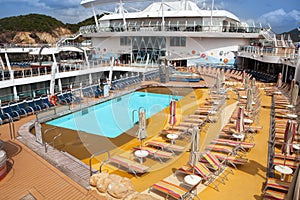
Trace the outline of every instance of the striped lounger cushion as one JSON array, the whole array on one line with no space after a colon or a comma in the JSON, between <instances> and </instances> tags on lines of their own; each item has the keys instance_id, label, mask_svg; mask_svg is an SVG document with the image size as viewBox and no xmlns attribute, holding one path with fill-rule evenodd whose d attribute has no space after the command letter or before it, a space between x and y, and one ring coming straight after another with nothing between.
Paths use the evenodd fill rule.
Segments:
<instances>
[{"instance_id":1,"label":"striped lounger cushion","mask_svg":"<svg viewBox=\"0 0 300 200\"><path fill-rule=\"evenodd\" d=\"M152 141L149 141L145 144L152 146L159 147L163 149L166 149L179 152L184 151L185 147L183 146L176 145L162 141L150 140Z\"/></svg>"},{"instance_id":2,"label":"striped lounger cushion","mask_svg":"<svg viewBox=\"0 0 300 200\"><path fill-rule=\"evenodd\" d=\"M175 198L178 199L182 198L188 191L187 189L181 187L171 183L164 180L160 180L160 181L152 185L152 188L154 188Z\"/></svg>"},{"instance_id":3,"label":"striped lounger cushion","mask_svg":"<svg viewBox=\"0 0 300 200\"><path fill-rule=\"evenodd\" d=\"M273 190L266 190L264 194L264 199L280 200L284 200L286 195L285 193Z\"/></svg>"},{"instance_id":4,"label":"striped lounger cushion","mask_svg":"<svg viewBox=\"0 0 300 200\"><path fill-rule=\"evenodd\" d=\"M266 188L272 188L283 191L288 191L290 184L289 182L282 181L278 179L274 178L268 178L266 186Z\"/></svg>"},{"instance_id":5,"label":"striped lounger cushion","mask_svg":"<svg viewBox=\"0 0 300 200\"><path fill-rule=\"evenodd\" d=\"M147 147L143 146L145 147L140 148L142 147L134 147L135 150L139 150L142 149L148 151L149 154L155 157L158 157L166 159L169 159L174 155L170 152L162 151L155 148L149 147Z\"/></svg>"},{"instance_id":6,"label":"striped lounger cushion","mask_svg":"<svg viewBox=\"0 0 300 200\"><path fill-rule=\"evenodd\" d=\"M136 172L141 173L145 173L149 168L149 167L139 163L135 162L124 157L119 156L115 156L110 158L110 161L118 164L126 168L134 170Z\"/></svg>"}]
</instances>

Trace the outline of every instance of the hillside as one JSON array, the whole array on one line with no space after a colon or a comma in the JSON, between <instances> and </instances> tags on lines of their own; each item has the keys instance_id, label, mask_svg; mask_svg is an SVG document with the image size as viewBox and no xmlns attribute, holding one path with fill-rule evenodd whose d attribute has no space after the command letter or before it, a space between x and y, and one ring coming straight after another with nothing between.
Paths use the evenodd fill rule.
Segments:
<instances>
[{"instance_id":1,"label":"hillside","mask_svg":"<svg viewBox=\"0 0 300 200\"><path fill-rule=\"evenodd\" d=\"M284 32L283 34L290 34L291 38L293 41L294 42L300 42L300 30L299 32L298 28L296 28L288 32Z\"/></svg>"},{"instance_id":2,"label":"hillside","mask_svg":"<svg viewBox=\"0 0 300 200\"><path fill-rule=\"evenodd\" d=\"M61 36L66 35L74 34L78 31L80 26L82 26L93 23L93 19L92 17L81 22L77 24L66 24L56 19L49 16L37 14L30 14L28 15L24 15L4 18L0 19L0 43L8 43L27 44L44 43L51 44L56 42Z\"/></svg>"}]
</instances>

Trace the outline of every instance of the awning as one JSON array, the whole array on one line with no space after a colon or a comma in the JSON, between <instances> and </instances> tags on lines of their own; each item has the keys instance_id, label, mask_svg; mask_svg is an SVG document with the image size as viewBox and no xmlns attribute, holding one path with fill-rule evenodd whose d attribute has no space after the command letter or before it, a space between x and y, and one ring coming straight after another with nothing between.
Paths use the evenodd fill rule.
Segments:
<instances>
[{"instance_id":1,"label":"awning","mask_svg":"<svg viewBox=\"0 0 300 200\"><path fill-rule=\"evenodd\" d=\"M89 8L95 6L109 4L113 4L120 3L120 0L82 0L80 4L86 8ZM145 0L122 0L123 3L132 2L145 2Z\"/></svg>"}]
</instances>

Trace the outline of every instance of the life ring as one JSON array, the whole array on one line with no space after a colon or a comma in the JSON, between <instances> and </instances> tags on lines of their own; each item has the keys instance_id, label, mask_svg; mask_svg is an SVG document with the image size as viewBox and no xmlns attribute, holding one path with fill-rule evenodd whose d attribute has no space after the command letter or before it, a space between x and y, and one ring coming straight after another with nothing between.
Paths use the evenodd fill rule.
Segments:
<instances>
[{"instance_id":1,"label":"life ring","mask_svg":"<svg viewBox=\"0 0 300 200\"><path fill-rule=\"evenodd\" d=\"M205 58L206 56L203 52L201 55L202 58Z\"/></svg>"},{"instance_id":2,"label":"life ring","mask_svg":"<svg viewBox=\"0 0 300 200\"><path fill-rule=\"evenodd\" d=\"M51 95L53 96L50 96L49 100L52 105L56 105L57 99L56 95Z\"/></svg>"},{"instance_id":3,"label":"life ring","mask_svg":"<svg viewBox=\"0 0 300 200\"><path fill-rule=\"evenodd\" d=\"M227 64L229 60L226 58L222 61L226 64Z\"/></svg>"}]
</instances>

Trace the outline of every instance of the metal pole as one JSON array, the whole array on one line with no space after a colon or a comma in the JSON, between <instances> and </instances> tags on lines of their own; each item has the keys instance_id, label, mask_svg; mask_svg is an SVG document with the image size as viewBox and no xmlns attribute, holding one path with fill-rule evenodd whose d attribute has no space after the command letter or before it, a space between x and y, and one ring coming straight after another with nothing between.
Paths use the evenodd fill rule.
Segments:
<instances>
[{"instance_id":1,"label":"metal pole","mask_svg":"<svg viewBox=\"0 0 300 200\"><path fill-rule=\"evenodd\" d=\"M12 141L12 132L11 121L9 121L9 125L10 133L10 138Z\"/></svg>"}]
</instances>

